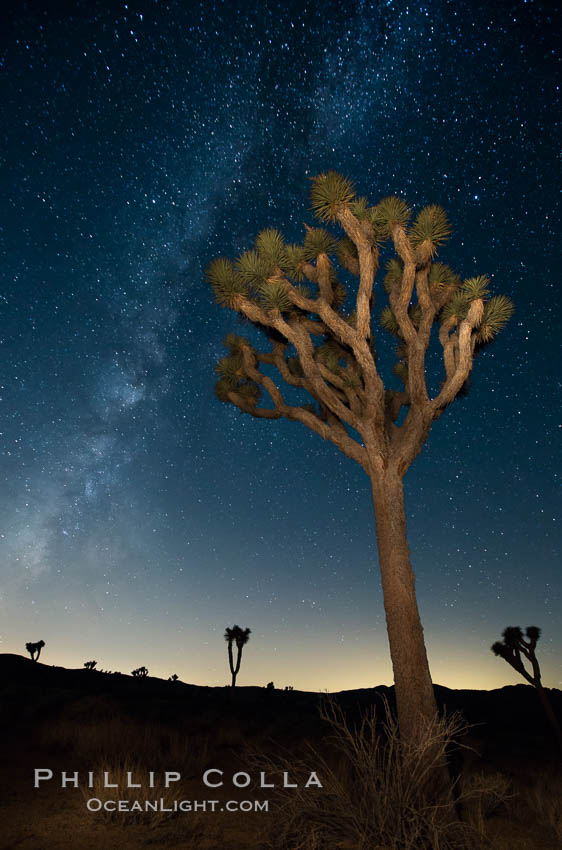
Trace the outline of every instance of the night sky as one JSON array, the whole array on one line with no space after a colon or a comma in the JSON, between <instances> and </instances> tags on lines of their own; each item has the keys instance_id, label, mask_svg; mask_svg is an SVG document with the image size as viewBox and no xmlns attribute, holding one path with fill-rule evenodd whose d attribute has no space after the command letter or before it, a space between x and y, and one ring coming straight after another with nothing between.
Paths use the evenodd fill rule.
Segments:
<instances>
[{"instance_id":1,"label":"night sky","mask_svg":"<svg viewBox=\"0 0 562 850\"><path fill-rule=\"evenodd\" d=\"M544 630L537 649L546 686L562 687L562 642L559 489L560 336L559 69L555 37L561 26L549 4L537 2L354 1L262 2L250 10L245 2L14 2L4 14L2 42L2 261L0 294L1 350L0 651L25 654L24 642L46 640L41 662L74 667L96 658L99 667L126 672L145 664L152 674L210 686L230 682L223 629L235 623L252 629L237 683L330 691L392 682L369 483L362 469L299 423L254 419L215 399L213 370L227 332L241 330L236 314L216 306L203 270L215 256L237 256L265 226L281 227L289 241L303 240L304 223L315 224L309 209L310 177L333 168L350 177L373 204L388 194L401 194L415 209L432 202L446 207L455 232L439 256L464 277L489 274L494 292L511 296L517 312L496 341L474 361L470 392L447 410L405 478L410 548L433 680L449 687L490 688L524 681L488 648L508 625L537 625Z\"/></svg>"}]
</instances>

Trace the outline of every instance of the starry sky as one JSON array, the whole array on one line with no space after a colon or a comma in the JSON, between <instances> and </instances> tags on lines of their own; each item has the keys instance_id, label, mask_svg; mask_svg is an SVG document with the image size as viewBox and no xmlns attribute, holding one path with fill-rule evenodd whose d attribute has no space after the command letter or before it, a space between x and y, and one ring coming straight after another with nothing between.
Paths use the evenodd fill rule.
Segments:
<instances>
[{"instance_id":1,"label":"starry sky","mask_svg":"<svg viewBox=\"0 0 562 850\"><path fill-rule=\"evenodd\" d=\"M555 35L561 23L547 2L360 0L289 2L119 2L35 0L8 4L1 39L2 99L2 263L0 293L0 478L0 651L24 654L25 641L46 640L41 662L74 667L96 658L99 667L126 672L145 664L152 674L210 686L229 683L224 628L235 623L252 629L237 683L332 691L392 682L369 482L361 468L297 422L256 420L215 399L213 369L226 333L240 330L237 316L216 306L203 270L215 256L237 256L266 225L281 228L289 241L303 240L303 223L315 224L309 209L309 177L333 168L352 178L373 204L388 194L403 195L415 209L434 202L446 207L455 232L439 256L464 277L487 273L494 291L512 297L517 311L501 336L474 361L470 393L447 410L405 478L409 541L433 680L449 687L490 688L523 681L488 649L508 624L543 628L538 650L546 686L562 687L562 639L559 504L560 319L559 134L559 69Z\"/></svg>"}]
</instances>

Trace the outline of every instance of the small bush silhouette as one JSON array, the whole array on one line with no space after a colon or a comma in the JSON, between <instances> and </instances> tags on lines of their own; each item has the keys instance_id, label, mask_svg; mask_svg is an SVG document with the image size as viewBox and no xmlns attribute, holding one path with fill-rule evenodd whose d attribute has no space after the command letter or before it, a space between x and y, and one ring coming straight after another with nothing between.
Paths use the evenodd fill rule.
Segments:
<instances>
[{"instance_id":1,"label":"small bush silhouette","mask_svg":"<svg viewBox=\"0 0 562 850\"><path fill-rule=\"evenodd\" d=\"M32 661L37 661L41 652L41 650L45 645L45 641L41 640L36 643L28 642L26 644L26 649L30 654Z\"/></svg>"},{"instance_id":2,"label":"small bush silhouette","mask_svg":"<svg viewBox=\"0 0 562 850\"><path fill-rule=\"evenodd\" d=\"M134 669L136 670L131 671L133 677L138 678L146 678L148 675L148 670L145 666L141 666L141 667Z\"/></svg>"},{"instance_id":3,"label":"small bush silhouette","mask_svg":"<svg viewBox=\"0 0 562 850\"><path fill-rule=\"evenodd\" d=\"M273 681L271 681L267 684L266 689L271 690L275 689L275 686Z\"/></svg>"},{"instance_id":4,"label":"small bush silhouette","mask_svg":"<svg viewBox=\"0 0 562 850\"><path fill-rule=\"evenodd\" d=\"M97 665L97 661L96 660L92 660L90 661L84 662L84 667L89 670L93 670L96 666Z\"/></svg>"},{"instance_id":5,"label":"small bush silhouette","mask_svg":"<svg viewBox=\"0 0 562 850\"><path fill-rule=\"evenodd\" d=\"M174 673L171 677L168 678L168 681L171 682L175 682L179 681L179 679L178 675Z\"/></svg>"}]
</instances>

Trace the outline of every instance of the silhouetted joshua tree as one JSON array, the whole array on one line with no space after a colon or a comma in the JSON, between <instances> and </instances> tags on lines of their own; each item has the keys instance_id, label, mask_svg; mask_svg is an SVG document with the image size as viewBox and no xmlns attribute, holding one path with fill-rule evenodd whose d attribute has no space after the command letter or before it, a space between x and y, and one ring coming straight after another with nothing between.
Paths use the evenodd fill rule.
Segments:
<instances>
[{"instance_id":1,"label":"silhouetted joshua tree","mask_svg":"<svg viewBox=\"0 0 562 850\"><path fill-rule=\"evenodd\" d=\"M531 684L535 687L552 728L559 747L562 752L562 733L542 684L539 664L535 652L536 645L540 637L541 631L539 627L530 626L525 629L526 640L520 627L508 627L502 632L503 642L495 642L491 648L496 656L500 656ZM527 659L533 669L531 673L525 667L523 658Z\"/></svg>"},{"instance_id":2,"label":"silhouetted joshua tree","mask_svg":"<svg viewBox=\"0 0 562 850\"><path fill-rule=\"evenodd\" d=\"M168 678L168 681L171 682L177 682L179 679L178 675L174 673L171 677Z\"/></svg>"},{"instance_id":3,"label":"silhouetted joshua tree","mask_svg":"<svg viewBox=\"0 0 562 850\"><path fill-rule=\"evenodd\" d=\"M148 669L144 666L142 666L132 671L132 676L138 678L144 678L148 676Z\"/></svg>"},{"instance_id":4,"label":"silhouetted joshua tree","mask_svg":"<svg viewBox=\"0 0 562 850\"><path fill-rule=\"evenodd\" d=\"M248 642L251 631L249 628L243 629L235 624L232 628L227 627L225 632L224 637L228 644L228 653L230 670L232 675L231 687L235 687L236 683L236 678L240 668L243 646ZM236 642L237 652L237 657L236 666L234 666L233 659L233 655L232 646Z\"/></svg>"},{"instance_id":5,"label":"silhouetted joshua tree","mask_svg":"<svg viewBox=\"0 0 562 850\"><path fill-rule=\"evenodd\" d=\"M369 478L372 492L384 602L401 737L417 743L419 722L434 720L437 710L418 608L407 539L403 478L428 438L432 426L466 386L476 354L503 329L514 309L506 295L491 296L488 277L480 275L463 280L435 256L453 230L441 206L424 206L410 225L411 209L403 199L388 196L372 207L343 175L330 171L312 179L311 206L315 218L343 229L343 239L321 227L307 226L302 244L287 243L281 231L270 227L258 233L254 246L232 261L221 256L211 261L206 273L218 304L231 309L264 334L267 349L233 332L224 339L228 353L216 363L218 399L262 420L288 419L309 428L360 465ZM383 347L374 323L375 283L383 243L390 241L396 255L388 260L383 283L375 288L377 301L386 296L387 304L380 315L381 330L394 340L396 359L393 370L402 387L398 389L383 380L386 359L377 357ZM438 385L438 360L431 355L434 343L441 349L444 378Z\"/></svg>"},{"instance_id":6,"label":"silhouetted joshua tree","mask_svg":"<svg viewBox=\"0 0 562 850\"><path fill-rule=\"evenodd\" d=\"M97 660L92 660L90 661L84 662L84 667L89 670L93 670L97 664Z\"/></svg>"},{"instance_id":7,"label":"silhouetted joshua tree","mask_svg":"<svg viewBox=\"0 0 562 850\"><path fill-rule=\"evenodd\" d=\"M30 654L32 661L37 661L39 657L41 650L45 645L45 641L41 640L37 643L27 642L26 645L26 649Z\"/></svg>"}]
</instances>

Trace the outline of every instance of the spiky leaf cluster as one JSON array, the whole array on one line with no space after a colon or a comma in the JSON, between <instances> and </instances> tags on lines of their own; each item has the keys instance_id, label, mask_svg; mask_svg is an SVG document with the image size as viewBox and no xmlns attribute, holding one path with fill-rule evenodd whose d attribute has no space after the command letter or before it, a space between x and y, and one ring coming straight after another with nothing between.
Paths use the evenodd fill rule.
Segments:
<instances>
[{"instance_id":1,"label":"spiky leaf cluster","mask_svg":"<svg viewBox=\"0 0 562 850\"><path fill-rule=\"evenodd\" d=\"M284 280L274 280L270 279L260 284L258 290L261 306L268 312L275 310L284 311L288 311L293 308L293 304L289 296L287 284Z\"/></svg>"},{"instance_id":2,"label":"spiky leaf cluster","mask_svg":"<svg viewBox=\"0 0 562 850\"><path fill-rule=\"evenodd\" d=\"M243 364L243 358L241 352L236 352L221 358L215 366L215 372L222 381L224 386L227 386L231 389L235 388L238 384L240 380L239 372Z\"/></svg>"},{"instance_id":3,"label":"spiky leaf cluster","mask_svg":"<svg viewBox=\"0 0 562 850\"><path fill-rule=\"evenodd\" d=\"M232 353L241 351L242 347L250 344L247 339L236 334L232 332L225 337L224 341L224 345L229 348Z\"/></svg>"},{"instance_id":4,"label":"spiky leaf cluster","mask_svg":"<svg viewBox=\"0 0 562 850\"><path fill-rule=\"evenodd\" d=\"M407 345L402 341L397 344L395 352L397 360L407 361L408 356L408 352Z\"/></svg>"},{"instance_id":5,"label":"spiky leaf cluster","mask_svg":"<svg viewBox=\"0 0 562 850\"><path fill-rule=\"evenodd\" d=\"M391 258L386 264L386 273L383 281L383 285L387 293L391 293L399 288L401 283L403 271L403 262L398 258Z\"/></svg>"},{"instance_id":6,"label":"spiky leaf cluster","mask_svg":"<svg viewBox=\"0 0 562 850\"><path fill-rule=\"evenodd\" d=\"M307 261L307 253L304 247L301 245L290 243L285 246L285 254L279 267L294 280L301 283L305 278L303 267Z\"/></svg>"},{"instance_id":7,"label":"spiky leaf cluster","mask_svg":"<svg viewBox=\"0 0 562 850\"><path fill-rule=\"evenodd\" d=\"M356 389L362 386L361 378L357 374L353 373L345 373L342 377L343 383L345 387L352 389Z\"/></svg>"},{"instance_id":8,"label":"spiky leaf cluster","mask_svg":"<svg viewBox=\"0 0 562 850\"><path fill-rule=\"evenodd\" d=\"M432 263L429 269L428 280L430 287L439 288L450 286L459 287L461 282L459 276L447 265L438 261Z\"/></svg>"},{"instance_id":9,"label":"spiky leaf cluster","mask_svg":"<svg viewBox=\"0 0 562 850\"><path fill-rule=\"evenodd\" d=\"M251 381L239 380L233 387L229 380L221 377L215 386L215 394L220 401L226 403L230 402L229 393L234 392L252 406L256 406L260 398L261 392L259 386Z\"/></svg>"},{"instance_id":10,"label":"spiky leaf cluster","mask_svg":"<svg viewBox=\"0 0 562 850\"><path fill-rule=\"evenodd\" d=\"M276 264L271 260L259 254L257 250L249 250L240 255L236 262L236 270L242 279L250 289L256 290L272 276L275 272Z\"/></svg>"},{"instance_id":11,"label":"spiky leaf cluster","mask_svg":"<svg viewBox=\"0 0 562 850\"><path fill-rule=\"evenodd\" d=\"M327 367L332 372L339 372L341 368L339 360L346 354L336 341L332 339L329 339L319 346L315 352L315 359Z\"/></svg>"},{"instance_id":12,"label":"spiky leaf cluster","mask_svg":"<svg viewBox=\"0 0 562 850\"><path fill-rule=\"evenodd\" d=\"M450 235L451 231L451 227L444 210L441 206L435 205L430 205L422 209L416 218L409 232L409 237L412 244L417 247L424 245L427 247L429 255L432 256L436 248L442 245Z\"/></svg>"},{"instance_id":13,"label":"spiky leaf cluster","mask_svg":"<svg viewBox=\"0 0 562 850\"><path fill-rule=\"evenodd\" d=\"M391 237L391 230L394 225L398 224L405 228L410 216L410 209L405 201L395 196L389 196L380 201L376 206L372 208L372 221L383 239Z\"/></svg>"},{"instance_id":14,"label":"spiky leaf cluster","mask_svg":"<svg viewBox=\"0 0 562 850\"><path fill-rule=\"evenodd\" d=\"M453 317L459 322L465 319L468 313L470 302L466 294L460 291L458 292L454 292L451 298L447 302L440 313L441 322L447 321Z\"/></svg>"},{"instance_id":15,"label":"spiky leaf cluster","mask_svg":"<svg viewBox=\"0 0 562 850\"><path fill-rule=\"evenodd\" d=\"M321 228L311 228L307 230L303 246L304 254L307 261L315 259L321 254L331 255L337 253L338 241L332 234Z\"/></svg>"},{"instance_id":16,"label":"spiky leaf cluster","mask_svg":"<svg viewBox=\"0 0 562 850\"><path fill-rule=\"evenodd\" d=\"M251 381L245 381L236 388L236 393L248 402L255 405L259 400L261 393L261 391L258 385Z\"/></svg>"},{"instance_id":17,"label":"spiky leaf cluster","mask_svg":"<svg viewBox=\"0 0 562 850\"><path fill-rule=\"evenodd\" d=\"M492 645L491 649L494 654L499 657L504 657L504 658L510 654L508 647L503 643L497 641Z\"/></svg>"},{"instance_id":18,"label":"spiky leaf cluster","mask_svg":"<svg viewBox=\"0 0 562 850\"><path fill-rule=\"evenodd\" d=\"M372 217L372 212L366 197L362 196L354 200L350 205L351 212L354 214L359 221L371 221Z\"/></svg>"},{"instance_id":19,"label":"spiky leaf cluster","mask_svg":"<svg viewBox=\"0 0 562 850\"><path fill-rule=\"evenodd\" d=\"M295 356L287 357L287 366L291 374L296 377L302 377L304 374L299 358Z\"/></svg>"},{"instance_id":20,"label":"spiky leaf cluster","mask_svg":"<svg viewBox=\"0 0 562 850\"><path fill-rule=\"evenodd\" d=\"M461 285L461 281L458 275L448 266L440 262L432 262L429 269L428 282L430 294L438 310L446 302Z\"/></svg>"},{"instance_id":21,"label":"spiky leaf cluster","mask_svg":"<svg viewBox=\"0 0 562 850\"><path fill-rule=\"evenodd\" d=\"M382 311L380 317L380 324L383 329L394 335L399 335L400 331L398 323L394 314L390 306L386 306Z\"/></svg>"},{"instance_id":22,"label":"spiky leaf cluster","mask_svg":"<svg viewBox=\"0 0 562 850\"><path fill-rule=\"evenodd\" d=\"M338 241L336 252L337 260L342 267L347 269L355 275L359 275L359 269L357 248L351 239L345 237Z\"/></svg>"},{"instance_id":23,"label":"spiky leaf cluster","mask_svg":"<svg viewBox=\"0 0 562 850\"><path fill-rule=\"evenodd\" d=\"M517 626L518 627L508 627L502 632L502 636L504 641L507 645L514 646L518 644L523 638L523 633L521 628Z\"/></svg>"},{"instance_id":24,"label":"spiky leaf cluster","mask_svg":"<svg viewBox=\"0 0 562 850\"><path fill-rule=\"evenodd\" d=\"M350 180L332 170L314 177L312 181L311 200L311 208L316 218L322 221L331 222L336 221L338 210L344 205L349 205L355 197L355 189Z\"/></svg>"},{"instance_id":25,"label":"spiky leaf cluster","mask_svg":"<svg viewBox=\"0 0 562 850\"><path fill-rule=\"evenodd\" d=\"M225 307L234 308L237 297L241 296L248 297L249 293L248 285L241 276L235 269L233 264L230 260L223 258L217 258L210 263L206 271L206 276L212 288L216 300L219 305Z\"/></svg>"},{"instance_id":26,"label":"spiky leaf cluster","mask_svg":"<svg viewBox=\"0 0 562 850\"><path fill-rule=\"evenodd\" d=\"M255 241L255 246L259 256L276 267L281 267L286 257L286 248L283 234L277 228L266 228L259 233Z\"/></svg>"},{"instance_id":27,"label":"spiky leaf cluster","mask_svg":"<svg viewBox=\"0 0 562 850\"><path fill-rule=\"evenodd\" d=\"M489 294L488 286L490 282L488 277L482 275L465 280L462 284L461 290L466 296L469 301L480 299L484 300Z\"/></svg>"},{"instance_id":28,"label":"spiky leaf cluster","mask_svg":"<svg viewBox=\"0 0 562 850\"><path fill-rule=\"evenodd\" d=\"M483 316L481 323L478 330L478 341L485 343L490 342L505 326L513 314L514 310L514 306L510 298L504 295L500 295L492 298L485 304Z\"/></svg>"},{"instance_id":29,"label":"spiky leaf cluster","mask_svg":"<svg viewBox=\"0 0 562 850\"><path fill-rule=\"evenodd\" d=\"M529 644L536 644L540 637L541 629L535 626L530 626L525 629L525 635L529 643L525 641L522 629L516 625L516 627L510 626L505 629L502 633L503 642L495 642L491 648L494 654L501 656L510 660L510 664L514 655L512 655L513 650L519 651L523 647L529 647Z\"/></svg>"},{"instance_id":30,"label":"spiky leaf cluster","mask_svg":"<svg viewBox=\"0 0 562 850\"><path fill-rule=\"evenodd\" d=\"M332 305L335 309L339 309L345 304L347 297L347 291L344 285L337 281L332 285L333 296L333 300Z\"/></svg>"},{"instance_id":31,"label":"spiky leaf cluster","mask_svg":"<svg viewBox=\"0 0 562 850\"><path fill-rule=\"evenodd\" d=\"M296 285L294 288L296 292L304 298L308 299L312 299L314 296L311 290L308 286L304 285Z\"/></svg>"}]
</instances>

